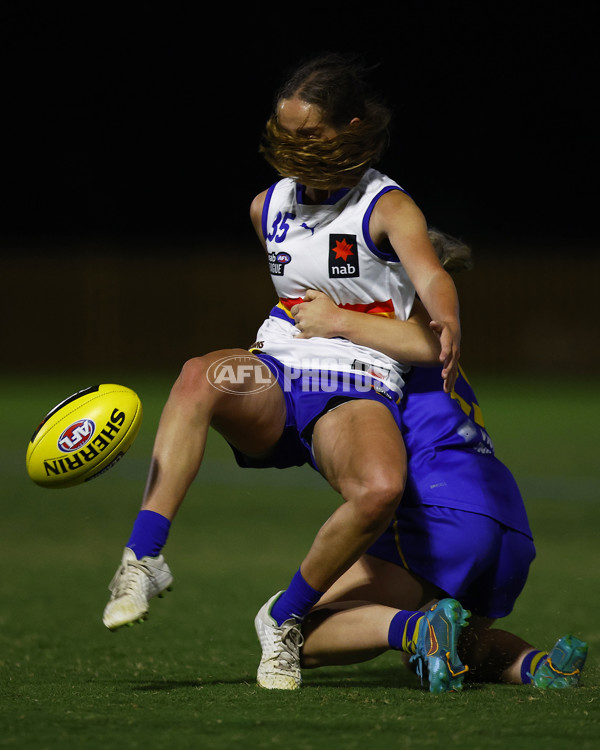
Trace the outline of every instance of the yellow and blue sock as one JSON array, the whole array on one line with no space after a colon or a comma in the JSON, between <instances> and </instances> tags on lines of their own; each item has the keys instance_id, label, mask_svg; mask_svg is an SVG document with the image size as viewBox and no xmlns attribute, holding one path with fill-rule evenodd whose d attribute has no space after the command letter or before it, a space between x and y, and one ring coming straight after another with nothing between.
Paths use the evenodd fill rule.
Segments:
<instances>
[{"instance_id":1,"label":"yellow and blue sock","mask_svg":"<svg viewBox=\"0 0 600 750\"><path fill-rule=\"evenodd\" d=\"M138 560L145 556L155 557L159 555L167 540L171 523L168 519L160 514L153 511L143 510L139 512L134 524L130 538L126 546L134 552Z\"/></svg>"},{"instance_id":2,"label":"yellow and blue sock","mask_svg":"<svg viewBox=\"0 0 600 750\"><path fill-rule=\"evenodd\" d=\"M537 650L533 650L525 656L521 665L521 680L523 684L531 684L531 676L535 674L536 670L543 664L548 655L548 652Z\"/></svg>"},{"instance_id":3,"label":"yellow and blue sock","mask_svg":"<svg viewBox=\"0 0 600 750\"><path fill-rule=\"evenodd\" d=\"M294 576L288 587L274 604L271 611L271 615L280 627L287 619L295 619L301 621L322 596L322 592L318 592L305 581L299 569Z\"/></svg>"},{"instance_id":4,"label":"yellow and blue sock","mask_svg":"<svg viewBox=\"0 0 600 750\"><path fill-rule=\"evenodd\" d=\"M388 642L391 648L411 654L416 654L416 645L419 633L419 629L424 613L419 611L400 610L393 618L390 624L388 635Z\"/></svg>"}]
</instances>

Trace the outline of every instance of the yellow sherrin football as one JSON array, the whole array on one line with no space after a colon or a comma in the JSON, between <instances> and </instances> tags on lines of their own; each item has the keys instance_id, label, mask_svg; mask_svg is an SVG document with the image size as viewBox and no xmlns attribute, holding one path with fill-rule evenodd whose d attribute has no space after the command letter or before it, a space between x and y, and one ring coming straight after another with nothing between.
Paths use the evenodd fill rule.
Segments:
<instances>
[{"instance_id":1,"label":"yellow sherrin football","mask_svg":"<svg viewBox=\"0 0 600 750\"><path fill-rule=\"evenodd\" d=\"M77 392L60 403L45 416L31 438L26 455L26 465L29 476L37 485L50 488L66 488L86 482L111 468L129 449L137 436L142 420L142 404L136 393L128 387L112 384L100 384Z\"/></svg>"}]
</instances>

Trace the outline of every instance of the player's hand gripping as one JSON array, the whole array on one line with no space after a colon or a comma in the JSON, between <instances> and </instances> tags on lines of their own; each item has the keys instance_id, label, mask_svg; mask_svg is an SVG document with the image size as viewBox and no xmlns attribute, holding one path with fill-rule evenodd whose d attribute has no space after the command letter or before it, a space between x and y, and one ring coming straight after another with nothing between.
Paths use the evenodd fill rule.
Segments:
<instances>
[{"instance_id":1,"label":"player's hand gripping","mask_svg":"<svg viewBox=\"0 0 600 750\"><path fill-rule=\"evenodd\" d=\"M298 338L322 337L329 338L339 335L339 322L344 313L324 292L308 289L302 302L293 306L290 311L295 321L295 326L300 332Z\"/></svg>"}]
</instances>

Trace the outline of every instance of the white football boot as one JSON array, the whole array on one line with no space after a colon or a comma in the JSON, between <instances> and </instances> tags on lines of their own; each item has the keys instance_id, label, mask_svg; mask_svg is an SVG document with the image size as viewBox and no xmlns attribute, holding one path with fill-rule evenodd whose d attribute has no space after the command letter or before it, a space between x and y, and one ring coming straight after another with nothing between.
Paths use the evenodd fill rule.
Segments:
<instances>
[{"instance_id":1,"label":"white football boot","mask_svg":"<svg viewBox=\"0 0 600 750\"><path fill-rule=\"evenodd\" d=\"M255 619L255 629L262 648L262 656L257 673L257 681L259 686L268 689L291 690L297 689L301 686L300 649L303 643L303 639L300 629L300 621L293 619L287 619L280 627L270 614L273 605L283 592L278 592L259 611Z\"/></svg>"},{"instance_id":2,"label":"white football boot","mask_svg":"<svg viewBox=\"0 0 600 750\"><path fill-rule=\"evenodd\" d=\"M103 617L104 625L111 630L145 620L147 616L150 598L160 595L171 586L173 579L171 572L162 555L155 557L146 556L138 560L134 552L130 548L125 548L120 566L108 587L111 592L111 597L104 610Z\"/></svg>"}]
</instances>

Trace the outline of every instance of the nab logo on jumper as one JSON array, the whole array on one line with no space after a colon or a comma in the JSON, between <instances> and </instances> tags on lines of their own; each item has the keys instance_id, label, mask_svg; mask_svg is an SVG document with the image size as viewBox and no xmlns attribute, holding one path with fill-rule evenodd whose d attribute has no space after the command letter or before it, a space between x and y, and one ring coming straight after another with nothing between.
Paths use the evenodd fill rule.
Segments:
<instances>
[{"instance_id":1,"label":"nab logo on jumper","mask_svg":"<svg viewBox=\"0 0 600 750\"><path fill-rule=\"evenodd\" d=\"M359 262L355 235L329 234L329 278L339 278L359 277Z\"/></svg>"}]
</instances>

